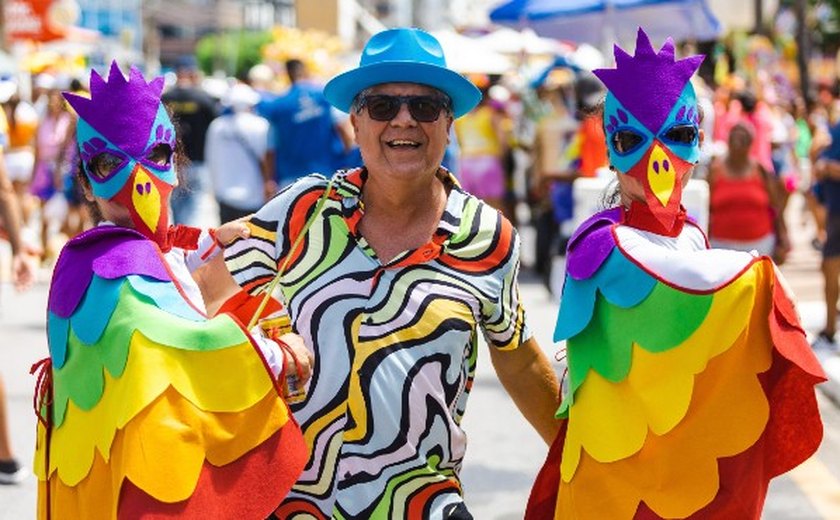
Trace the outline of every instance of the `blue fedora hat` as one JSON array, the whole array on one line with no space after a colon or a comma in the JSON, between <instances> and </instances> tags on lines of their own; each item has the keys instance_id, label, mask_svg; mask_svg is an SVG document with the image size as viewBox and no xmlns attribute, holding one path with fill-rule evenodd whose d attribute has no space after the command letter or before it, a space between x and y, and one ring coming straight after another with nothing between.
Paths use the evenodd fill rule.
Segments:
<instances>
[{"instance_id":1,"label":"blue fedora hat","mask_svg":"<svg viewBox=\"0 0 840 520\"><path fill-rule=\"evenodd\" d=\"M380 32L371 37L362 52L359 67L338 75L330 80L325 86L324 95L329 102L341 111L349 112L354 97L364 89L378 84L394 82L416 83L431 86L447 94L451 98L454 117L461 117L477 105L481 98L481 92L468 80L458 73L448 68L441 44L430 34L417 28L398 28Z\"/></svg>"}]
</instances>

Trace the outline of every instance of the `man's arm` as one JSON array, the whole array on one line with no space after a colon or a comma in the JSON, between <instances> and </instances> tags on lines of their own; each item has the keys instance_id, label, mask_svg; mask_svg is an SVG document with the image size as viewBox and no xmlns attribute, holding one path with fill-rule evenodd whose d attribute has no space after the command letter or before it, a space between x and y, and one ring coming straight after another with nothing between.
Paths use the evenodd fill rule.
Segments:
<instances>
[{"instance_id":1,"label":"man's arm","mask_svg":"<svg viewBox=\"0 0 840 520\"><path fill-rule=\"evenodd\" d=\"M514 350L502 351L490 346L491 360L500 381L522 414L549 446L553 442L559 429L560 423L554 416L559 404L559 382L547 358L533 337Z\"/></svg>"}]
</instances>

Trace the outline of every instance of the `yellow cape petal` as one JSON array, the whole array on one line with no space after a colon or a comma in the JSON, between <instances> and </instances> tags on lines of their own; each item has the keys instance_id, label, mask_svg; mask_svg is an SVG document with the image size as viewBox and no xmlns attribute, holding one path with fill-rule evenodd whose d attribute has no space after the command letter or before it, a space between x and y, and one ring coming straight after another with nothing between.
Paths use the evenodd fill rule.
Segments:
<instances>
[{"instance_id":1,"label":"yellow cape petal","mask_svg":"<svg viewBox=\"0 0 840 520\"><path fill-rule=\"evenodd\" d=\"M252 407L244 411L231 413L217 413L202 411L183 398L174 389L170 388L150 406L145 409L115 435L109 461L96 452L87 476L75 485L71 485L52 474L50 495L54 511L60 511L65 518L115 518L121 485L126 478L158 501L171 503L187 499L195 489L205 457L214 466L222 466L239 459L279 430L287 421L287 409L274 392L268 393Z\"/></svg>"},{"instance_id":2,"label":"yellow cape petal","mask_svg":"<svg viewBox=\"0 0 840 520\"><path fill-rule=\"evenodd\" d=\"M262 361L249 341L234 347L211 351L193 351L170 348L151 341L138 332L133 335L125 371L120 378L114 379L104 370L105 384L102 400L92 409L85 412L69 402L65 420L52 434L51 468L56 468L62 480L69 485L74 485L84 478L93 462L94 447L108 462L114 433L139 414L171 385L178 393L201 410L223 412L236 412L248 409L275 389Z\"/></svg>"}]
</instances>

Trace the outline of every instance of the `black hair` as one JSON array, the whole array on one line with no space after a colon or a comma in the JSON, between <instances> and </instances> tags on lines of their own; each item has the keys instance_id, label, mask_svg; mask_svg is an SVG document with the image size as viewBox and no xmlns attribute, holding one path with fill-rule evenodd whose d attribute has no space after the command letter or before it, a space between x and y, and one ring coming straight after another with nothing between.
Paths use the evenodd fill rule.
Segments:
<instances>
[{"instance_id":1,"label":"black hair","mask_svg":"<svg viewBox=\"0 0 840 520\"><path fill-rule=\"evenodd\" d=\"M306 72L306 66L302 60L295 58L293 58L286 61L285 64L286 71L290 81L294 82L301 78L301 76Z\"/></svg>"},{"instance_id":2,"label":"black hair","mask_svg":"<svg viewBox=\"0 0 840 520\"><path fill-rule=\"evenodd\" d=\"M757 98L754 93L748 90L744 90L738 92L733 96L741 105L745 113L752 114L755 110L758 102Z\"/></svg>"}]
</instances>

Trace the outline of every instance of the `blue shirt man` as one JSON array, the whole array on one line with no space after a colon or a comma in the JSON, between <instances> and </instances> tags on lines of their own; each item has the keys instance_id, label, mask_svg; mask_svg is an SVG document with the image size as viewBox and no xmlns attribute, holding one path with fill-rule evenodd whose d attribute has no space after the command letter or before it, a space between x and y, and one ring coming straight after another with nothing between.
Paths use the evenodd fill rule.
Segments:
<instances>
[{"instance_id":1,"label":"blue shirt man","mask_svg":"<svg viewBox=\"0 0 840 520\"><path fill-rule=\"evenodd\" d=\"M335 116L332 108L323 95L321 86L305 79L306 73L305 65L299 60L293 59L286 62L287 73L292 84L286 94L263 105L261 112L270 123L268 160L274 169L272 178L282 187L305 175L315 172L327 173L343 166L346 144L350 141L349 133L345 134L340 122Z\"/></svg>"}]
</instances>

